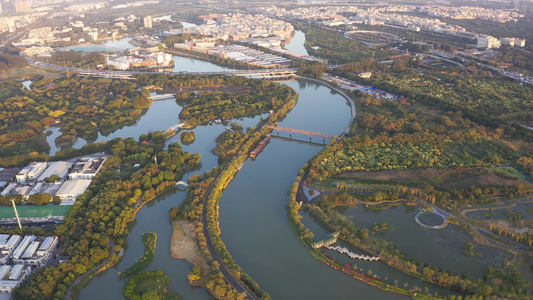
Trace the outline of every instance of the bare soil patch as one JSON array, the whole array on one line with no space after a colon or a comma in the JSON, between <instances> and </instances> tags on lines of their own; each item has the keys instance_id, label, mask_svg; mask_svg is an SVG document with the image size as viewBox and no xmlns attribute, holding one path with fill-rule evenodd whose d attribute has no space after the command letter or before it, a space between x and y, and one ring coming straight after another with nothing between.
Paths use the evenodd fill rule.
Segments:
<instances>
[{"instance_id":1,"label":"bare soil patch","mask_svg":"<svg viewBox=\"0 0 533 300\"><path fill-rule=\"evenodd\" d=\"M201 253L199 248L196 244L194 238L193 227L192 223L184 220L181 220L173 223L173 229L170 246L171 254L173 257L184 260L194 265L199 265L203 268L209 268Z\"/></svg>"}]
</instances>

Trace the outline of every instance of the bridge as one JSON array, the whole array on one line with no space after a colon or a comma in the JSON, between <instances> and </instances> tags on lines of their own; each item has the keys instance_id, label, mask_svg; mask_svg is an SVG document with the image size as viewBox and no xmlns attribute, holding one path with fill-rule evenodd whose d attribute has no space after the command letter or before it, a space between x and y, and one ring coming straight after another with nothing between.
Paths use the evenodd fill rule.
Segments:
<instances>
[{"instance_id":1,"label":"bridge","mask_svg":"<svg viewBox=\"0 0 533 300\"><path fill-rule=\"evenodd\" d=\"M179 181L176 183L176 187L179 188L181 186L185 187L185 190L189 185L187 182L183 181Z\"/></svg>"},{"instance_id":2,"label":"bridge","mask_svg":"<svg viewBox=\"0 0 533 300\"><path fill-rule=\"evenodd\" d=\"M345 247L335 246L325 245L324 247L328 249L336 251L342 254L347 254L350 258L368 261L377 261L381 258L374 256L362 255L351 252L346 248Z\"/></svg>"},{"instance_id":3,"label":"bridge","mask_svg":"<svg viewBox=\"0 0 533 300\"><path fill-rule=\"evenodd\" d=\"M261 76L265 79L287 78L295 76L299 68L268 69L244 70L232 70L213 72L188 72L184 71L176 72L158 72L138 71L96 70L76 68L61 66L43 62L34 59L28 58L27 59L28 64L34 66L44 68L52 68L61 71L69 71L78 73L81 76L92 77L111 78L131 80L134 80L133 75L140 74L158 74L181 75L187 74L196 75L209 75L246 76L250 77L255 76Z\"/></svg>"},{"instance_id":4,"label":"bridge","mask_svg":"<svg viewBox=\"0 0 533 300\"><path fill-rule=\"evenodd\" d=\"M162 94L158 95L155 95L150 97L153 101L166 100L170 98L175 96L175 94Z\"/></svg>"},{"instance_id":5,"label":"bridge","mask_svg":"<svg viewBox=\"0 0 533 300\"><path fill-rule=\"evenodd\" d=\"M328 138L332 139L336 136L321 133L303 130L277 126L273 125L268 125L268 129L269 128L273 130L277 130L278 137L280 131L288 131L291 139L293 133L298 133L306 135L309 135L309 139L311 140L313 136L318 136L323 138L323 143L325 143L325 139Z\"/></svg>"},{"instance_id":6,"label":"bridge","mask_svg":"<svg viewBox=\"0 0 533 300\"><path fill-rule=\"evenodd\" d=\"M168 139L176 134L176 130L184 127L186 123L184 122L177 124L170 127L164 130L163 129L163 133Z\"/></svg>"}]
</instances>

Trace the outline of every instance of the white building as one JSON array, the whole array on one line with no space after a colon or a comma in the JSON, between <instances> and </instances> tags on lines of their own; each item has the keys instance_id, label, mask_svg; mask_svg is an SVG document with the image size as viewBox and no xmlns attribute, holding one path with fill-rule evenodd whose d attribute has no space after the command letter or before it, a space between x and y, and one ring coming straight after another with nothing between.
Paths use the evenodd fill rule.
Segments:
<instances>
[{"instance_id":1,"label":"white building","mask_svg":"<svg viewBox=\"0 0 533 300\"><path fill-rule=\"evenodd\" d=\"M69 179L90 179L94 178L102 166L105 161L105 157L90 157L86 158L83 158L78 161L69 175Z\"/></svg>"},{"instance_id":2,"label":"white building","mask_svg":"<svg viewBox=\"0 0 533 300\"><path fill-rule=\"evenodd\" d=\"M58 196L61 200L61 205L73 205L79 195L83 194L89 186L93 180L87 179L75 179L73 180L69 180L65 181L56 193L55 196Z\"/></svg>"},{"instance_id":3,"label":"white building","mask_svg":"<svg viewBox=\"0 0 533 300\"><path fill-rule=\"evenodd\" d=\"M6 265L0 266L0 293L11 293L13 288L19 286L31 273L31 266L25 266L21 264L17 264L13 266Z\"/></svg>"},{"instance_id":4,"label":"white building","mask_svg":"<svg viewBox=\"0 0 533 300\"><path fill-rule=\"evenodd\" d=\"M524 39L515 38L515 46L518 47L524 47L526 43L526 40Z\"/></svg>"},{"instance_id":5,"label":"white building","mask_svg":"<svg viewBox=\"0 0 533 300\"><path fill-rule=\"evenodd\" d=\"M22 242L17 246L13 253L12 257L15 264L20 264L38 266L38 267L46 264L51 257L58 242L58 238L54 236L52 237L48 237L36 236L30 235L23 238Z\"/></svg>"},{"instance_id":6,"label":"white building","mask_svg":"<svg viewBox=\"0 0 533 300\"><path fill-rule=\"evenodd\" d=\"M29 48L27 48L21 52L21 55L25 56L30 57L38 56L42 54L45 54L53 52L53 49L47 46L43 46L41 47L37 46L33 46Z\"/></svg>"},{"instance_id":7,"label":"white building","mask_svg":"<svg viewBox=\"0 0 533 300\"><path fill-rule=\"evenodd\" d=\"M486 49L495 48L499 48L501 45L500 41L496 38L491 36L481 35L477 38L477 48L488 48Z\"/></svg>"},{"instance_id":8,"label":"white building","mask_svg":"<svg viewBox=\"0 0 533 300\"><path fill-rule=\"evenodd\" d=\"M98 38L98 31L90 31L86 34L93 40L96 41Z\"/></svg>"},{"instance_id":9,"label":"white building","mask_svg":"<svg viewBox=\"0 0 533 300\"><path fill-rule=\"evenodd\" d=\"M49 177L53 175L59 176L61 180L62 179L66 178L67 174L68 174L68 170L73 164L69 162L63 161L58 161L56 162L51 162L44 172L39 176L38 181L44 181L44 179Z\"/></svg>"},{"instance_id":10,"label":"white building","mask_svg":"<svg viewBox=\"0 0 533 300\"><path fill-rule=\"evenodd\" d=\"M36 180L45 170L47 165L46 162L32 162L27 166L22 169L17 175L16 173L16 181L22 184L26 183L27 180Z\"/></svg>"},{"instance_id":11,"label":"white building","mask_svg":"<svg viewBox=\"0 0 533 300\"><path fill-rule=\"evenodd\" d=\"M152 26L152 17L150 16L148 16L143 19L144 27L146 28L150 28L151 30Z\"/></svg>"},{"instance_id":12,"label":"white building","mask_svg":"<svg viewBox=\"0 0 533 300\"><path fill-rule=\"evenodd\" d=\"M15 248L18 244L22 238L18 235L13 235L11 236L7 234L0 234L0 264L7 264L8 260L10 259L13 252Z\"/></svg>"}]
</instances>

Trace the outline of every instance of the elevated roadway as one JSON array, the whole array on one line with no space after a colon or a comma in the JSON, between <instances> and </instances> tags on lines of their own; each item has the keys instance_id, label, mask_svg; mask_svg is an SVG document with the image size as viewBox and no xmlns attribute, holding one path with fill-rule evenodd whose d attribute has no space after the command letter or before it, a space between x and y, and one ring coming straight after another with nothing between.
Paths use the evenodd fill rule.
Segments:
<instances>
[{"instance_id":1,"label":"elevated roadway","mask_svg":"<svg viewBox=\"0 0 533 300\"><path fill-rule=\"evenodd\" d=\"M206 75L249 76L263 76L263 78L283 78L295 76L295 75L298 70L297 68L271 69L243 70L233 70L213 72L188 72L184 71L178 72L154 72L140 71L96 70L75 68L57 65L43 62L33 59L28 58L27 60L30 65L42 68L51 68L60 71L66 71L75 72L82 76L107 78L128 79L132 79L133 75L140 74L160 74L181 75L185 74L198 75Z\"/></svg>"}]
</instances>

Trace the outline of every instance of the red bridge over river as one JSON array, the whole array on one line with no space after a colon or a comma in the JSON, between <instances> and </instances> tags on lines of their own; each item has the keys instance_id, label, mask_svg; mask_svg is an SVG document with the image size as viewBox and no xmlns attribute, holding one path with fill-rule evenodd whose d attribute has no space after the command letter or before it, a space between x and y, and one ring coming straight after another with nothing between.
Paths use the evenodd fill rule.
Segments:
<instances>
[{"instance_id":1,"label":"red bridge over river","mask_svg":"<svg viewBox=\"0 0 533 300\"><path fill-rule=\"evenodd\" d=\"M336 136L321 133L303 130L290 128L276 126L274 125L268 125L268 128L272 129L277 131L278 137L280 131L288 131L291 139L293 133L298 133L306 135L309 135L309 140L310 138L310 141L313 136L318 136L323 138L323 142L325 143L325 139L328 138L332 139Z\"/></svg>"}]
</instances>

